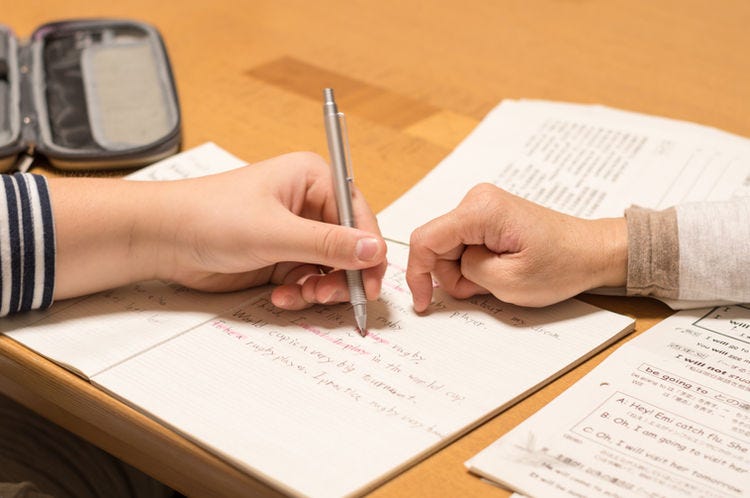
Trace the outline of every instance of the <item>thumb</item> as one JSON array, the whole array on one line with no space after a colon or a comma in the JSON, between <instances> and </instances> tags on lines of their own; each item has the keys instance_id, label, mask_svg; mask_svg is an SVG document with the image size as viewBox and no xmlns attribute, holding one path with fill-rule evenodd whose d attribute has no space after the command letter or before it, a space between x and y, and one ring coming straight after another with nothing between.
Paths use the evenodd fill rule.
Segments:
<instances>
[{"instance_id":1,"label":"thumb","mask_svg":"<svg viewBox=\"0 0 750 498\"><path fill-rule=\"evenodd\" d=\"M385 241L378 235L358 229L321 222L293 216L285 225L283 234L276 239L269 258L275 262L288 261L317 264L342 269L360 269L372 267L384 261L386 252Z\"/></svg>"},{"instance_id":2,"label":"thumb","mask_svg":"<svg viewBox=\"0 0 750 498\"><path fill-rule=\"evenodd\" d=\"M500 275L507 272L506 262L496 253L486 248L485 246L473 245L466 248L461 258L461 274L475 286L474 293L491 292L497 297L498 282Z\"/></svg>"}]
</instances>

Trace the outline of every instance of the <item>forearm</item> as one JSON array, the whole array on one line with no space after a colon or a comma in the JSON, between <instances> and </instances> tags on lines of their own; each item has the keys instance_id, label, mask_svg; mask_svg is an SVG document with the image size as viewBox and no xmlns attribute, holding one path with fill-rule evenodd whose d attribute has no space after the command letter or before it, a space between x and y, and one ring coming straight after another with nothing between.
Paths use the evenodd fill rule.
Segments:
<instances>
[{"instance_id":1,"label":"forearm","mask_svg":"<svg viewBox=\"0 0 750 498\"><path fill-rule=\"evenodd\" d=\"M361 196L354 195L354 210L360 229L338 226L329 167L321 157L308 153L293 153L221 174L173 181L153 182L87 178L57 178L49 180L48 221L49 257L51 277L42 283L49 292L44 305L12 306L0 301L0 315L45 306L53 299L69 298L154 278L172 281L199 290L219 292L236 290L271 283L282 289L274 294L279 306L294 310L318 302L337 302L347 298L346 282L341 271L333 271L321 276L320 267L363 270L368 299L376 299L385 269L386 242L379 236L376 218ZM25 263L21 255L6 259L3 248L0 276L3 284L1 295L11 292L5 284L5 268L13 285ZM4 225L19 224L18 217L8 211ZM15 242L15 253L23 252L23 243ZM37 293L33 277L29 287Z\"/></svg>"},{"instance_id":2,"label":"forearm","mask_svg":"<svg viewBox=\"0 0 750 498\"><path fill-rule=\"evenodd\" d=\"M109 179L77 178L49 179L49 187L57 241L55 300L78 296L154 277L155 273L157 243L160 236L161 208L158 203L160 198L156 193L157 184Z\"/></svg>"}]
</instances>

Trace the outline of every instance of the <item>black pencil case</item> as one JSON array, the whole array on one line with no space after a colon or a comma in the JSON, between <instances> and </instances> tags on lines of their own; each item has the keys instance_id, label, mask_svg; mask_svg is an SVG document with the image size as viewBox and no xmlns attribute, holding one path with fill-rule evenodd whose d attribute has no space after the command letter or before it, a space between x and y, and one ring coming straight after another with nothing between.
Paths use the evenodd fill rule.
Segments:
<instances>
[{"instance_id":1,"label":"black pencil case","mask_svg":"<svg viewBox=\"0 0 750 498\"><path fill-rule=\"evenodd\" d=\"M52 166L62 169L98 169L135 167L161 159L179 150L181 135L180 109L173 76L164 42L155 27L137 21L109 19L83 19L48 23L37 28L26 43L21 43L10 29L0 25L0 172L14 168L27 169L35 155L43 155Z\"/></svg>"}]
</instances>

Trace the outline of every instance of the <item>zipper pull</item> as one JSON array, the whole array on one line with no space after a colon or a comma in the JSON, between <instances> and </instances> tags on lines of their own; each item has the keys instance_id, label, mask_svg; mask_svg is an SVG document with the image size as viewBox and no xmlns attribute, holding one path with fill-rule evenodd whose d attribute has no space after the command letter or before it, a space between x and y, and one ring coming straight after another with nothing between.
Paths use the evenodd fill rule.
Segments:
<instances>
[{"instance_id":1,"label":"zipper pull","mask_svg":"<svg viewBox=\"0 0 750 498\"><path fill-rule=\"evenodd\" d=\"M14 168L16 172L23 173L27 173L31 168L33 164L34 160L34 146L30 145L28 149L24 153L20 154L18 158L15 163Z\"/></svg>"}]
</instances>

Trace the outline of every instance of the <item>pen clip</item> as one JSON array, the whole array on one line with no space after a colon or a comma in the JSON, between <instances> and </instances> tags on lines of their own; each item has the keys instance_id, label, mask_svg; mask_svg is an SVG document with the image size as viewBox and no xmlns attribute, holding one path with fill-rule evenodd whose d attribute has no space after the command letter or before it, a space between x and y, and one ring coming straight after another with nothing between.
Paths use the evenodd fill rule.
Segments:
<instances>
[{"instance_id":1,"label":"pen clip","mask_svg":"<svg viewBox=\"0 0 750 498\"><path fill-rule=\"evenodd\" d=\"M351 160L351 156L349 140L348 135L348 129L344 112L338 112L337 115L342 131L344 150L344 159L346 171L346 182L353 182L353 170Z\"/></svg>"}]
</instances>

